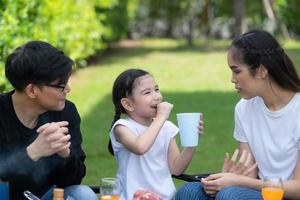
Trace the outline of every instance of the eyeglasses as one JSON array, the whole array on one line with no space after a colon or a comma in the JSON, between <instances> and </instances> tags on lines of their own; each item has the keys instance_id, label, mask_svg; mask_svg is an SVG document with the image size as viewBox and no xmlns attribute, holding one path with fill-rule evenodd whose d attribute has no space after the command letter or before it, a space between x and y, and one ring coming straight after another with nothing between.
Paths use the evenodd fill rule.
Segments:
<instances>
[{"instance_id":1,"label":"eyeglasses","mask_svg":"<svg viewBox=\"0 0 300 200\"><path fill-rule=\"evenodd\" d=\"M62 92L64 91L66 86L67 86L67 82L66 84L45 84L45 86L56 88L60 89L61 93Z\"/></svg>"}]
</instances>

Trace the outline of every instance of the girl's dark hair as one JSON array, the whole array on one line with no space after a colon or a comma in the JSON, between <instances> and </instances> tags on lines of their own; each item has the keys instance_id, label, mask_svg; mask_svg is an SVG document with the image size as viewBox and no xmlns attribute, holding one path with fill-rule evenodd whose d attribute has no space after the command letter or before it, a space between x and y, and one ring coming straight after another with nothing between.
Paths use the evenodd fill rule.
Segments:
<instances>
[{"instance_id":1,"label":"girl's dark hair","mask_svg":"<svg viewBox=\"0 0 300 200\"><path fill-rule=\"evenodd\" d=\"M261 30L253 30L239 36L235 39L233 41L230 48L236 49L233 52L240 62L246 64L249 68L250 72L254 75L256 69L263 65L267 69L269 74L274 81L280 86L285 89L290 90L296 92L300 91L300 80L296 70L293 63L284 51L276 39L269 33L265 31Z\"/></svg>"},{"instance_id":2,"label":"girl's dark hair","mask_svg":"<svg viewBox=\"0 0 300 200\"><path fill-rule=\"evenodd\" d=\"M130 96L132 93L134 83L136 79L142 76L149 74L148 72L141 69L128 69L120 74L116 79L113 86L112 91L112 100L114 105L115 115L114 113L114 118L112 122L111 127L113 127L114 123L119 119L120 119L122 113L126 114L126 111L121 104L121 99ZM109 140L108 147L109 152L113 155L114 155L113 149L112 147L111 140Z\"/></svg>"}]
</instances>

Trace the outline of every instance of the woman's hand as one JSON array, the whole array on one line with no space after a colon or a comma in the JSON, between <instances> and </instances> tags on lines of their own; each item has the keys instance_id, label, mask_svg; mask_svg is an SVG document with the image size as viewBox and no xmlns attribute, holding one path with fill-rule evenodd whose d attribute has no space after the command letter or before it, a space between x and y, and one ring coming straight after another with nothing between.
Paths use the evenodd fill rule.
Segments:
<instances>
[{"instance_id":1,"label":"woman's hand","mask_svg":"<svg viewBox=\"0 0 300 200\"><path fill-rule=\"evenodd\" d=\"M233 154L231 158L230 157L228 153L225 154L224 162L223 163L222 172L226 172L238 174L247 176L248 175L254 170L256 169L257 165L257 163L251 164L254 162L250 153L244 150L241 154L239 158L238 156L239 154L239 150L237 149L236 149Z\"/></svg>"},{"instance_id":2,"label":"woman's hand","mask_svg":"<svg viewBox=\"0 0 300 200\"><path fill-rule=\"evenodd\" d=\"M238 175L247 176L255 170L256 170L257 166L252 157L251 153L247 152L249 151L243 150L239 157L239 151L240 150L236 149L231 157L230 157L228 153L225 154L224 162L223 164L222 171L223 173L216 174L210 175L210 176L206 178L201 180L202 181L205 192L211 196L215 196L218 191L224 187L234 185L236 180L237 180L237 177L242 177Z\"/></svg>"},{"instance_id":3,"label":"woman's hand","mask_svg":"<svg viewBox=\"0 0 300 200\"><path fill-rule=\"evenodd\" d=\"M217 174L213 174L205 178L202 178L201 181L203 186L206 193L211 196L215 196L218 191L227 186L232 186L236 185L240 176L241 175L239 175L232 173L219 173Z\"/></svg>"}]
</instances>

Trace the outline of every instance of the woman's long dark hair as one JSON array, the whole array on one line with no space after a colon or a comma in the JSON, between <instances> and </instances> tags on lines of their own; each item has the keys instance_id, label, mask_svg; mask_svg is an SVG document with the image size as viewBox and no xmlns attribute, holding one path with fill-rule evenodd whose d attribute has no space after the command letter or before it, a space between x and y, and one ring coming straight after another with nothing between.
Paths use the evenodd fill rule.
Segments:
<instances>
[{"instance_id":1,"label":"woman's long dark hair","mask_svg":"<svg viewBox=\"0 0 300 200\"><path fill-rule=\"evenodd\" d=\"M119 119L120 119L122 113L125 115L126 111L121 104L121 99L130 96L132 93L134 83L136 79L142 76L149 74L148 72L141 69L128 69L120 74L116 79L113 86L112 91L112 100L114 105L115 115L114 113L114 118L112 122L111 127L112 128L115 122ZM114 155L113 148L112 149L111 139L109 139L108 148L109 152L113 155Z\"/></svg>"},{"instance_id":2,"label":"woman's long dark hair","mask_svg":"<svg viewBox=\"0 0 300 200\"><path fill-rule=\"evenodd\" d=\"M259 30L253 30L239 36L235 39L233 41L230 48L236 49L233 52L240 62L246 64L249 68L250 72L254 75L256 69L263 65L267 69L270 76L279 86L285 89L296 92L300 91L300 79L295 68L293 63L288 56L284 51L276 39L269 33L265 31Z\"/></svg>"}]
</instances>

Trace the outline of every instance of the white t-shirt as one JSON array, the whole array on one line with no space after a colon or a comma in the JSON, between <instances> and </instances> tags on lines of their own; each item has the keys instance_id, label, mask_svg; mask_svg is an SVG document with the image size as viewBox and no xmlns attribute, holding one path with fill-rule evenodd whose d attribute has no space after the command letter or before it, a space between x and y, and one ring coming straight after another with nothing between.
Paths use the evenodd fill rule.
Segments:
<instances>
[{"instance_id":1,"label":"white t-shirt","mask_svg":"<svg viewBox=\"0 0 300 200\"><path fill-rule=\"evenodd\" d=\"M258 165L259 172L258 174L261 179L266 176L279 176L284 180L293 179L294 171L299 157L300 143L300 93L297 93L286 106L276 111L270 111L264 103L262 98L256 97L248 100L242 99L240 100L235 109L235 123L234 138L240 142L248 143Z\"/></svg>"},{"instance_id":2,"label":"white t-shirt","mask_svg":"<svg viewBox=\"0 0 300 200\"><path fill-rule=\"evenodd\" d=\"M141 135L148 127L142 125L129 118L124 119L119 119L114 125L110 134L110 136L115 157L118 163L118 168L117 177L120 182L121 191L120 200L132 200L134 192L140 189L149 189L158 193L162 196L164 200L170 200L175 195L176 189L171 176L168 165L168 148L171 139L176 136L178 129L172 122L166 121L160 131L152 147L143 155L137 155L129 151L120 143L116 141L114 134L114 127L119 124L121 124L129 128L137 135Z\"/></svg>"}]
</instances>

